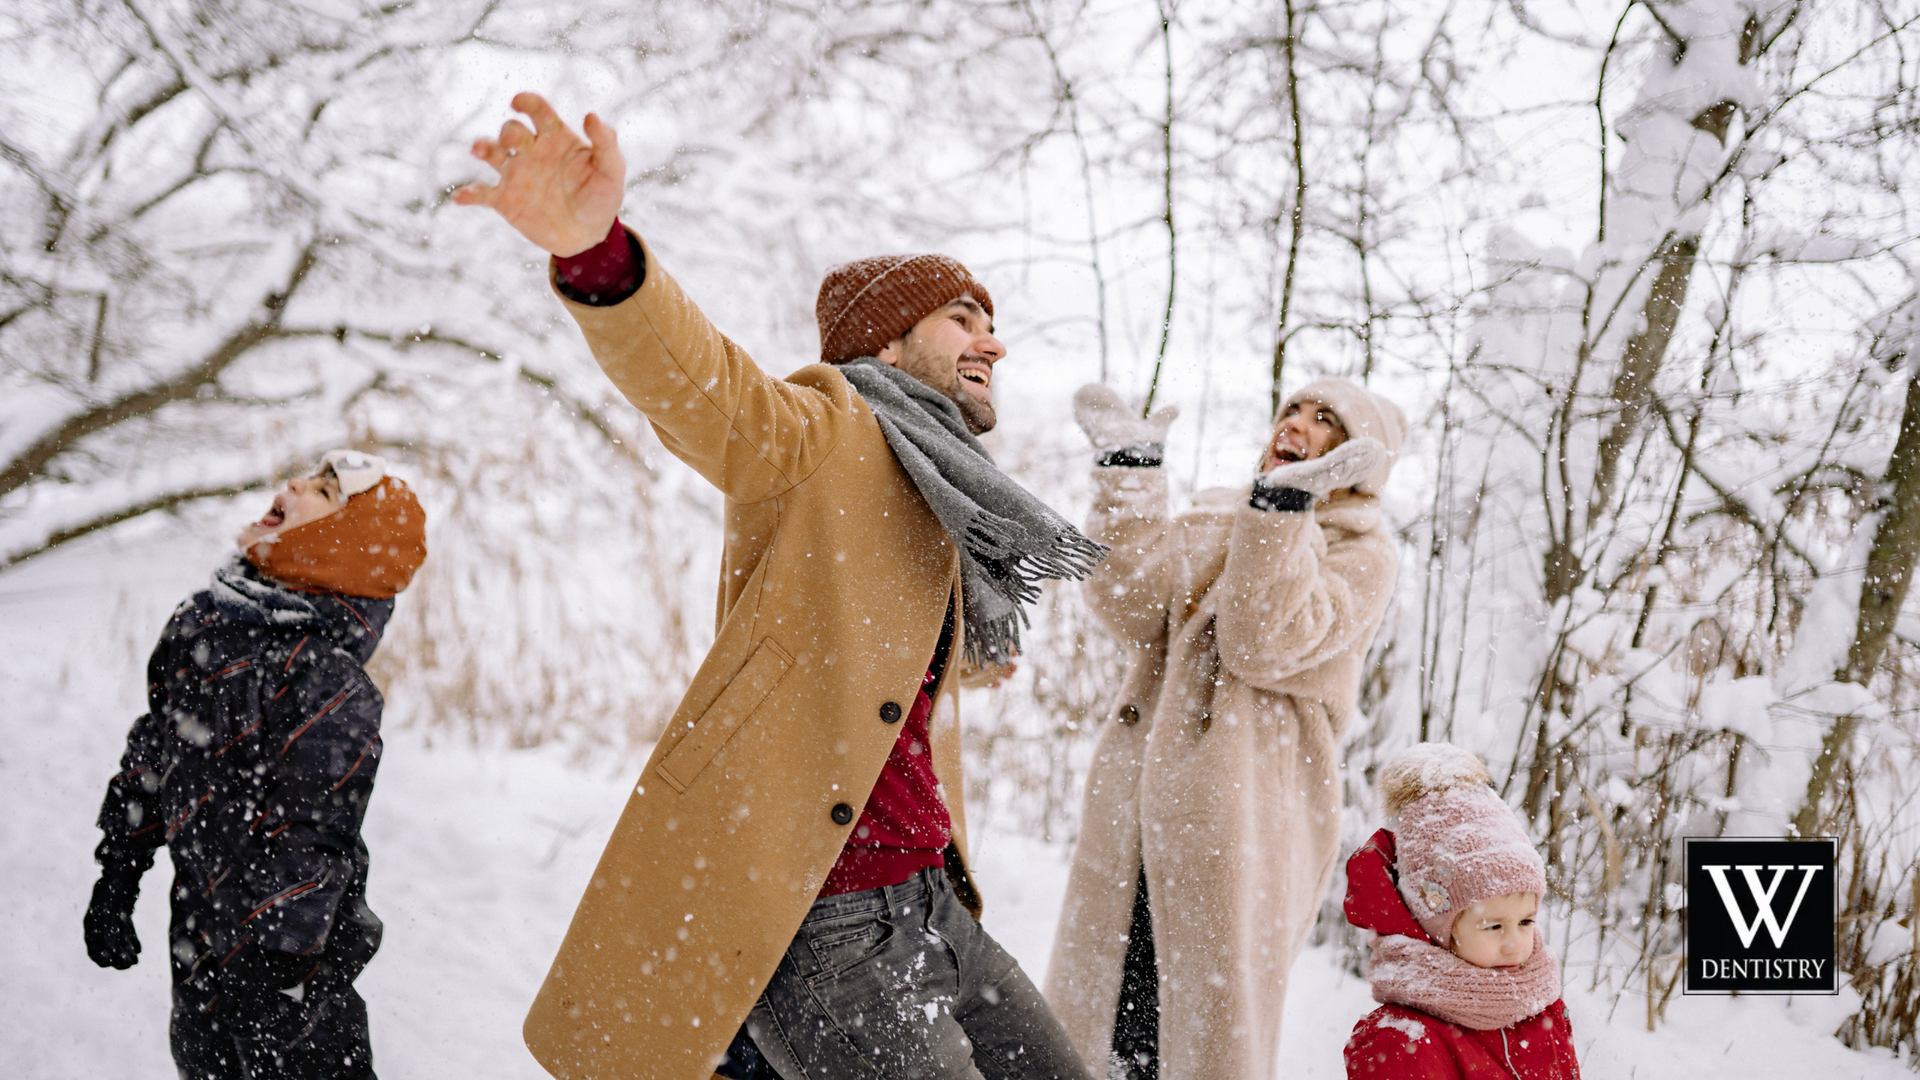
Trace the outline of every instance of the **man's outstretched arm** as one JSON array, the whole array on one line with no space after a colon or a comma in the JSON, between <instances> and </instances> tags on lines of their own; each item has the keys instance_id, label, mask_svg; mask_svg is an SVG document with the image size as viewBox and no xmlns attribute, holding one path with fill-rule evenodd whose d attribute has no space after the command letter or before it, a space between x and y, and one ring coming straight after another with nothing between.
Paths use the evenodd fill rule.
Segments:
<instances>
[{"instance_id":1,"label":"man's outstretched arm","mask_svg":"<svg viewBox=\"0 0 1920 1080\"><path fill-rule=\"evenodd\" d=\"M806 478L830 454L853 411L851 392L845 385L813 390L769 377L742 350L712 326L637 240L613 232L624 183L624 165L611 128L590 113L583 127L591 142L570 131L540 96L522 92L512 104L530 118L534 128L509 120L496 139L477 140L472 153L500 172L498 184L473 183L454 192L458 203L491 207L519 232L555 257L557 286L599 363L618 389L651 420L664 446L737 502L756 502L779 495ZM629 287L579 289L568 273L609 255L629 254ZM601 287L616 274L591 274Z\"/></svg>"}]
</instances>

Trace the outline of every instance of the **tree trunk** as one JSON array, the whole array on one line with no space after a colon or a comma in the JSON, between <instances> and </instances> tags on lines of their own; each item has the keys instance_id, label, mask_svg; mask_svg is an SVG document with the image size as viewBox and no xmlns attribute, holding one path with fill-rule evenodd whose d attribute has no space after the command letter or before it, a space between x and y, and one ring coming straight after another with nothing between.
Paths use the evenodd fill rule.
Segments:
<instances>
[{"instance_id":1,"label":"tree trunk","mask_svg":"<svg viewBox=\"0 0 1920 1080\"><path fill-rule=\"evenodd\" d=\"M1304 232L1304 207L1307 194L1307 180L1304 168L1304 143L1295 50L1300 31L1293 0L1284 0L1285 24L1284 50L1293 168L1295 181L1292 204L1289 212L1290 232L1271 367L1270 390L1270 415L1277 422L1283 397L1282 385L1285 368L1290 316Z\"/></svg>"},{"instance_id":2,"label":"tree trunk","mask_svg":"<svg viewBox=\"0 0 1920 1080\"><path fill-rule=\"evenodd\" d=\"M1604 514L1618 480L1618 469L1649 408L1655 378L1662 364L1686 298L1699 242L1698 235L1668 236L1655 257L1660 265L1642 311L1642 329L1629 340L1610 395L1618 410L1613 424L1600 441L1594 482L1589 501L1587 517L1589 525Z\"/></svg>"},{"instance_id":3,"label":"tree trunk","mask_svg":"<svg viewBox=\"0 0 1920 1080\"><path fill-rule=\"evenodd\" d=\"M1893 631L1910 587L1920 544L1920 377L1910 376L1899 433L1884 475L1880 518L1863 578L1853 639L1845 669L1835 673L1836 678L1863 686L1869 685ZM1830 787L1839 758L1855 732L1860 718L1853 715L1838 716L1824 738L1810 776L1802 806L1793 821L1797 835L1812 836L1819 826L1821 803Z\"/></svg>"},{"instance_id":4,"label":"tree trunk","mask_svg":"<svg viewBox=\"0 0 1920 1080\"><path fill-rule=\"evenodd\" d=\"M1609 395L1617 410L1612 426L1602 436L1586 514L1588 532L1603 515L1616 487L1620 465L1651 404L1654 383L1662 366L1686 298L1700 243L1699 235L1668 235L1650 258L1659 266L1641 313L1641 329L1627 343ZM1585 569L1578 554L1579 542L1569 510L1564 534L1557 536L1542 562L1546 601L1552 605L1572 592L1584 577ZM1691 126L1713 136L1724 148L1729 125L1738 108L1725 100L1708 107L1690 119ZM1742 63L1751 60L1743 51Z\"/></svg>"}]
</instances>

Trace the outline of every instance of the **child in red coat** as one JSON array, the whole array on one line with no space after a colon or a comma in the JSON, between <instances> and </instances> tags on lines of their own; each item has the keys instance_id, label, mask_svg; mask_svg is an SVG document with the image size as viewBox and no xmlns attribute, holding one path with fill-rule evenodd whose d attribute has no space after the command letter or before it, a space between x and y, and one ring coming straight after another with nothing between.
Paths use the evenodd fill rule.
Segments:
<instances>
[{"instance_id":1,"label":"child in red coat","mask_svg":"<svg viewBox=\"0 0 1920 1080\"><path fill-rule=\"evenodd\" d=\"M1446 744L1420 744L1399 755L1382 772L1380 784L1388 811L1399 818L1399 834L1382 829L1349 858L1345 913L1351 924L1375 932L1367 971L1375 1000L1384 1003L1357 1024L1345 1051L1348 1080L1579 1080L1555 959L1538 933L1535 914L1545 888L1544 865L1511 810L1492 790L1484 765L1472 753Z\"/></svg>"}]
</instances>

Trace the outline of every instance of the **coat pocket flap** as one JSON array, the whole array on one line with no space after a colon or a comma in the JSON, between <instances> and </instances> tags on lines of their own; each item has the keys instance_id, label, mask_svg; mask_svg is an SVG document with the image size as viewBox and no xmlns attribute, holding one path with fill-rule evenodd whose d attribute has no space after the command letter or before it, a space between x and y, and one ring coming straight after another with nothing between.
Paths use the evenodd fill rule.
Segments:
<instances>
[{"instance_id":1,"label":"coat pocket flap","mask_svg":"<svg viewBox=\"0 0 1920 1080\"><path fill-rule=\"evenodd\" d=\"M764 640L709 708L655 769L677 792L684 793L722 745L730 738L776 686L792 663L792 659L774 641Z\"/></svg>"}]
</instances>

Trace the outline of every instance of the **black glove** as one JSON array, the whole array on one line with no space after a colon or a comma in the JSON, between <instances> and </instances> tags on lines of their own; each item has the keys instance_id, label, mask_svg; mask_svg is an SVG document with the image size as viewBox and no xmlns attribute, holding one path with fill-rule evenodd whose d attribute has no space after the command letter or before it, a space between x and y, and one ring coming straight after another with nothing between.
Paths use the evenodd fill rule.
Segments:
<instances>
[{"instance_id":1,"label":"black glove","mask_svg":"<svg viewBox=\"0 0 1920 1080\"><path fill-rule=\"evenodd\" d=\"M88 955L98 966L125 970L137 964L141 946L131 919L139 891L139 874L122 867L108 866L94 886L91 900L82 922Z\"/></svg>"}]
</instances>

